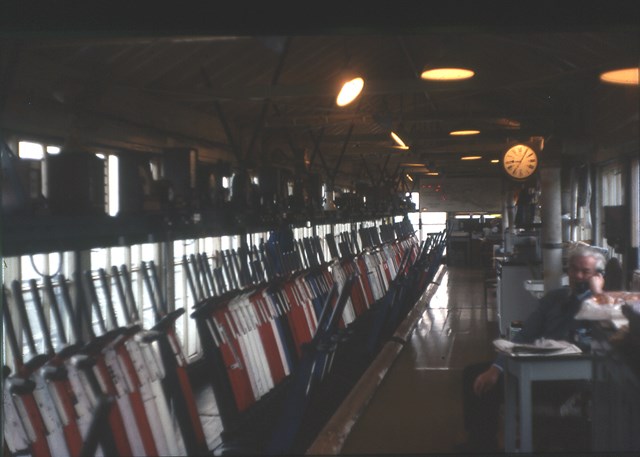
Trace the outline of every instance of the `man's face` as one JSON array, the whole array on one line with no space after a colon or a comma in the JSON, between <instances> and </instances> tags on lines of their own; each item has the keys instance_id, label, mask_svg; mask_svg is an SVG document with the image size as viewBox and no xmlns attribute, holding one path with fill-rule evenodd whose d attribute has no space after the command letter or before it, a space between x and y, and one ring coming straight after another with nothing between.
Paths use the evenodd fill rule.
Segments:
<instances>
[{"instance_id":1,"label":"man's face","mask_svg":"<svg viewBox=\"0 0 640 457\"><path fill-rule=\"evenodd\" d=\"M568 269L569 283L572 290L581 289L580 284L588 283L591 277L597 274L596 265L596 259L590 256L586 256L582 257L577 257L572 259Z\"/></svg>"}]
</instances>

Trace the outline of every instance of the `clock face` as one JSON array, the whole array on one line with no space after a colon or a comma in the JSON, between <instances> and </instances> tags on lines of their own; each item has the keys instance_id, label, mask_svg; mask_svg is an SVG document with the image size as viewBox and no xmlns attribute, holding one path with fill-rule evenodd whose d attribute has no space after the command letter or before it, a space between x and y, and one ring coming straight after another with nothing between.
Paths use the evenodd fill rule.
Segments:
<instances>
[{"instance_id":1,"label":"clock face","mask_svg":"<svg viewBox=\"0 0 640 457\"><path fill-rule=\"evenodd\" d=\"M536 152L528 146L522 145L515 145L504 154L503 161L503 166L506 172L512 177L516 179L526 179L534 173L538 164L538 160Z\"/></svg>"}]
</instances>

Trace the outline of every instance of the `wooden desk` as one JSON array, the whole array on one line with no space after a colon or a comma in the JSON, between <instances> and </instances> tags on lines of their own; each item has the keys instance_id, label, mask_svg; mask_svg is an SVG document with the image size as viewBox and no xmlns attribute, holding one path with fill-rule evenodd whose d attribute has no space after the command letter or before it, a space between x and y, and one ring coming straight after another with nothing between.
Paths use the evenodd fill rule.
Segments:
<instances>
[{"instance_id":1,"label":"wooden desk","mask_svg":"<svg viewBox=\"0 0 640 457\"><path fill-rule=\"evenodd\" d=\"M531 382L538 381L585 380L592 380L592 359L591 355L579 355L553 356L533 356L509 357L505 365L504 375L505 395L505 452L513 452L532 453L532 407ZM519 426L520 446L516 449L516 425L519 419Z\"/></svg>"}]
</instances>

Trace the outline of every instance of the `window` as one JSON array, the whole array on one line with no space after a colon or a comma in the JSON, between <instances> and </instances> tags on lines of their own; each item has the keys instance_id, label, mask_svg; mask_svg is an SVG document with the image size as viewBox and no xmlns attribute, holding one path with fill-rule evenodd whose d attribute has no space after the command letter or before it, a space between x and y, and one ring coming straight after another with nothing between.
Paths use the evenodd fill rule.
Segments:
<instances>
[{"instance_id":1,"label":"window","mask_svg":"<svg viewBox=\"0 0 640 457\"><path fill-rule=\"evenodd\" d=\"M119 211L119 190L118 157L115 155L109 155L107 159L107 173L106 180L107 184L106 195L106 206L107 213L111 216L115 216Z\"/></svg>"},{"instance_id":2,"label":"window","mask_svg":"<svg viewBox=\"0 0 640 457\"><path fill-rule=\"evenodd\" d=\"M175 309L185 308L185 312L176 322L176 333L183 345L185 354L188 358L192 357L200 352L200 344L197 332L196 323L189 315L189 311L197 304L197 300L189 286L187 273L183 266L183 256L197 255L203 252L208 252L209 256L214 252L214 248L219 248L219 239L215 243L214 239L198 239L193 240L178 240L173 242L174 259L173 263L174 283L174 297Z\"/></svg>"},{"instance_id":3,"label":"window","mask_svg":"<svg viewBox=\"0 0 640 457\"><path fill-rule=\"evenodd\" d=\"M619 164L612 164L602 168L600 181L601 191L600 206L599 210L603 220L604 216L603 206L616 206L624 204L625 200L623 181L623 167ZM622 255L615 252L613 246L609 245L601 229L599 239L599 244L608 249L610 257L616 257L622 262Z\"/></svg>"},{"instance_id":4,"label":"window","mask_svg":"<svg viewBox=\"0 0 640 457\"><path fill-rule=\"evenodd\" d=\"M430 233L437 233L441 232L446 228L447 218L447 212L420 212L421 222L421 240L426 238Z\"/></svg>"},{"instance_id":5,"label":"window","mask_svg":"<svg viewBox=\"0 0 640 457\"><path fill-rule=\"evenodd\" d=\"M45 145L38 143L31 142L25 141L20 141L18 144L18 156L22 159L42 160L45 156Z\"/></svg>"},{"instance_id":6,"label":"window","mask_svg":"<svg viewBox=\"0 0 640 457\"><path fill-rule=\"evenodd\" d=\"M29 328L32 334L37 353L46 353L45 336L40 326L34 293L38 294L41 303L47 329L50 333L53 347L57 348L60 342L59 330L56 325L52 325L51 308L51 301L44 289L44 276L52 277L52 283L59 306L63 307L57 286L58 274L61 273L69 278L74 270L73 257L73 252L65 252L61 253L47 253L8 258L3 259L4 263L4 284L7 289L7 296L9 304L15 304L17 293L23 299L27 313ZM23 325L15 306L10 306L17 336L18 343L22 350L22 356L24 360L28 360L35 355L28 344L28 340L23 337ZM67 327L63 329L68 337L68 323L65 310L61 308L61 313L64 317L64 323ZM8 361L4 350L7 345L3 345L3 360L11 366L14 360ZM35 281L36 291L31 290L31 280ZM13 287L14 281L17 287Z\"/></svg>"}]
</instances>

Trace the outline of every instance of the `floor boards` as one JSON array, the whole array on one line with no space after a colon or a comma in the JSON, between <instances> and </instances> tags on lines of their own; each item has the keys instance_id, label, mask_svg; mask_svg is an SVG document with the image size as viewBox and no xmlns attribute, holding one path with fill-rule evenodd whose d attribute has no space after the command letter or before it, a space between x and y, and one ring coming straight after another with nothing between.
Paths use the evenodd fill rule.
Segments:
<instances>
[{"instance_id":1,"label":"floor boards","mask_svg":"<svg viewBox=\"0 0 640 457\"><path fill-rule=\"evenodd\" d=\"M342 450L342 454L437 454L451 452L452 447L462 436L461 374L464 366L473 362L493 358L491 342L498 334L494 298L489 298L488 309L484 307L483 275L481 271L453 267L448 270L430 303L423 313L408 344L400 354L365 411L353 428Z\"/></svg>"}]
</instances>

